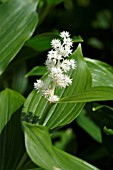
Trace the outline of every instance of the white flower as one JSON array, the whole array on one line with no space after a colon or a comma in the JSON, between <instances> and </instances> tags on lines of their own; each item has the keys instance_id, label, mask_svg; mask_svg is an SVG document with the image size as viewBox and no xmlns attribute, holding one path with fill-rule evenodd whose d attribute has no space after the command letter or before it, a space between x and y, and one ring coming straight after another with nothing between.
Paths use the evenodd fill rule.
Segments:
<instances>
[{"instance_id":1,"label":"white flower","mask_svg":"<svg viewBox=\"0 0 113 170\"><path fill-rule=\"evenodd\" d=\"M47 56L49 60L56 59L57 59L57 53L58 55L57 51L53 50L49 51Z\"/></svg>"},{"instance_id":2,"label":"white flower","mask_svg":"<svg viewBox=\"0 0 113 170\"><path fill-rule=\"evenodd\" d=\"M74 59L70 59L69 62L70 60L70 65L72 69L75 69L76 67L76 63Z\"/></svg>"},{"instance_id":3,"label":"white flower","mask_svg":"<svg viewBox=\"0 0 113 170\"><path fill-rule=\"evenodd\" d=\"M66 59L62 61L61 65L61 69L65 72L69 71L71 69L75 69L76 64L75 66L75 60L71 59L72 60L69 60Z\"/></svg>"},{"instance_id":4,"label":"white flower","mask_svg":"<svg viewBox=\"0 0 113 170\"><path fill-rule=\"evenodd\" d=\"M42 92L45 97L52 96L54 93L53 89L46 89L42 91Z\"/></svg>"},{"instance_id":5,"label":"white flower","mask_svg":"<svg viewBox=\"0 0 113 170\"><path fill-rule=\"evenodd\" d=\"M51 73L50 74L54 76L59 75L57 74L62 74L62 70L58 67L53 67L55 68L51 68Z\"/></svg>"},{"instance_id":6,"label":"white flower","mask_svg":"<svg viewBox=\"0 0 113 170\"><path fill-rule=\"evenodd\" d=\"M56 73L58 72L54 73L51 72L50 76L52 80L55 84L55 85L59 87L64 88L69 85L71 85L72 81L72 79L70 79L70 77L66 75L61 73Z\"/></svg>"},{"instance_id":7,"label":"white flower","mask_svg":"<svg viewBox=\"0 0 113 170\"><path fill-rule=\"evenodd\" d=\"M41 80L35 80L38 82L34 83L34 88L37 90L43 89L44 87L44 82Z\"/></svg>"},{"instance_id":8,"label":"white flower","mask_svg":"<svg viewBox=\"0 0 113 170\"><path fill-rule=\"evenodd\" d=\"M56 102L59 100L59 97L55 95L51 96L47 99L51 102L49 103Z\"/></svg>"},{"instance_id":9,"label":"white flower","mask_svg":"<svg viewBox=\"0 0 113 170\"><path fill-rule=\"evenodd\" d=\"M54 39L51 41L51 45L53 49L48 52L47 56L47 60L45 62L46 67L47 65L48 73L48 78L46 82L41 80L37 80L36 84L35 82L34 84L34 88L44 96L48 99L49 102L57 102L59 99L59 97L53 93L55 93L55 88L59 87L61 88L65 88L70 85L72 84L72 79L67 75L66 74L69 70L74 69L75 69L76 65L76 63L74 59L65 59L70 55L72 54L72 50L71 48L73 45L72 38L71 40L69 32L65 31L64 31L60 33L61 41L58 39Z\"/></svg>"},{"instance_id":10,"label":"white flower","mask_svg":"<svg viewBox=\"0 0 113 170\"><path fill-rule=\"evenodd\" d=\"M68 31L64 31L60 33L60 36L63 38L68 38L70 35Z\"/></svg>"},{"instance_id":11,"label":"white flower","mask_svg":"<svg viewBox=\"0 0 113 170\"><path fill-rule=\"evenodd\" d=\"M51 68L54 68L56 64L56 60L54 59L49 60L51 59L47 59L45 63L45 64L50 72Z\"/></svg>"},{"instance_id":12,"label":"white flower","mask_svg":"<svg viewBox=\"0 0 113 170\"><path fill-rule=\"evenodd\" d=\"M61 45L61 41L57 39L53 39L51 43L52 47L55 49L60 48Z\"/></svg>"},{"instance_id":13,"label":"white flower","mask_svg":"<svg viewBox=\"0 0 113 170\"><path fill-rule=\"evenodd\" d=\"M72 47L73 45L72 39L70 38L64 38L63 40L63 44L67 45L68 47Z\"/></svg>"}]
</instances>

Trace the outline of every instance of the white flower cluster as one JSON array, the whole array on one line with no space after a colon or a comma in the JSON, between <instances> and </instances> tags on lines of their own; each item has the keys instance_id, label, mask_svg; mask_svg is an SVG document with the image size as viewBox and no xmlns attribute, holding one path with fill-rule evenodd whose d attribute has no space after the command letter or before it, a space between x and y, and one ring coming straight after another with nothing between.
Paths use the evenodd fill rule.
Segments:
<instances>
[{"instance_id":1,"label":"white flower cluster","mask_svg":"<svg viewBox=\"0 0 113 170\"><path fill-rule=\"evenodd\" d=\"M59 100L59 98L58 96L54 94L55 90L56 87L65 88L70 85L72 84L72 80L66 73L71 69L75 69L76 65L75 60L73 59L65 59L70 55L72 54L72 50L71 48L73 44L71 39L70 36L69 32L65 31L64 31L60 33L61 40L57 39L53 39L51 43L52 48L53 48L52 50L48 52L47 59L45 63L49 72L48 79L48 83L45 83L45 82L41 80L37 80L36 84L35 82L34 84L34 88L40 92L51 102L55 102Z\"/></svg>"}]
</instances>

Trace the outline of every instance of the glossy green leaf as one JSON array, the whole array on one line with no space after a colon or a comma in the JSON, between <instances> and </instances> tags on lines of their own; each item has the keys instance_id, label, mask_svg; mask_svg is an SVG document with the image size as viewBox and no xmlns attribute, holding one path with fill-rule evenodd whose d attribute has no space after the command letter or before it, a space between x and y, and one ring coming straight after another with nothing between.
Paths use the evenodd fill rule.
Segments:
<instances>
[{"instance_id":1,"label":"glossy green leaf","mask_svg":"<svg viewBox=\"0 0 113 170\"><path fill-rule=\"evenodd\" d=\"M91 72L92 76L92 86L109 86L113 87L113 67L103 62L97 60L86 58L85 57L85 61L86 61L89 68Z\"/></svg>"},{"instance_id":2,"label":"glossy green leaf","mask_svg":"<svg viewBox=\"0 0 113 170\"><path fill-rule=\"evenodd\" d=\"M97 168L80 159L69 154L53 146L49 135L47 127L38 125L40 126L31 125L27 123L23 122L25 138L25 143L26 149L29 155L33 162L39 166L47 170L54 170L58 168L60 170L79 170L77 169L84 170L91 170L95 169L96 170Z\"/></svg>"},{"instance_id":3,"label":"glossy green leaf","mask_svg":"<svg viewBox=\"0 0 113 170\"><path fill-rule=\"evenodd\" d=\"M69 123L76 118L79 114L85 103L78 103L70 104L66 103L58 104L52 104L47 101L40 93L38 93L34 90L33 90L26 100L23 111L24 112L28 115L30 111L31 112L40 119L39 123L47 126L51 129L63 126ZM73 82L71 86L70 86L65 89L60 89L56 90L56 94L59 94L60 98L75 94L84 90L90 88L91 84L91 78L90 73L85 62L84 61L81 50L81 46L79 45L77 49L72 55L71 57L75 59L77 63L77 68L74 70L70 72L71 79L72 78L73 78Z\"/></svg>"},{"instance_id":4,"label":"glossy green leaf","mask_svg":"<svg viewBox=\"0 0 113 170\"><path fill-rule=\"evenodd\" d=\"M43 76L47 71L46 67L44 66L38 66L34 67L31 71L26 74L26 77L32 76L36 75L34 76Z\"/></svg>"},{"instance_id":5,"label":"glossy green leaf","mask_svg":"<svg viewBox=\"0 0 113 170\"><path fill-rule=\"evenodd\" d=\"M71 102L69 103L78 102L87 102L98 101L113 100L113 87L108 87L101 86L97 87L94 87L90 89L84 91L76 94L72 96L63 98L59 100L59 102L64 103Z\"/></svg>"},{"instance_id":6,"label":"glossy green leaf","mask_svg":"<svg viewBox=\"0 0 113 170\"><path fill-rule=\"evenodd\" d=\"M21 107L24 102L24 97L18 93L12 90L8 89L5 90L0 93L0 134L1 132L2 131L4 127L10 119L12 115L15 111Z\"/></svg>"},{"instance_id":7,"label":"glossy green leaf","mask_svg":"<svg viewBox=\"0 0 113 170\"><path fill-rule=\"evenodd\" d=\"M50 49L51 48L51 44L49 43L53 40L52 39L60 37L56 34L54 33L42 33L44 34L40 34L36 36L29 40L26 44L26 46L28 46L34 49L35 50L41 52L39 51L44 51Z\"/></svg>"},{"instance_id":8,"label":"glossy green leaf","mask_svg":"<svg viewBox=\"0 0 113 170\"><path fill-rule=\"evenodd\" d=\"M37 23L38 18L37 16L36 9L38 0L35 1L33 0L28 1L24 0L11 0L1 5L0 6L0 24L1 22L0 31L0 71L0 75L1 75L8 65L13 59L19 51L24 44L26 40L28 40L31 36L32 35Z\"/></svg>"},{"instance_id":9,"label":"glossy green leaf","mask_svg":"<svg viewBox=\"0 0 113 170\"><path fill-rule=\"evenodd\" d=\"M92 138L101 143L102 143L101 131L100 127L98 127L88 115L85 111L84 109L79 116L78 116L76 120L79 126L83 128Z\"/></svg>"}]
</instances>

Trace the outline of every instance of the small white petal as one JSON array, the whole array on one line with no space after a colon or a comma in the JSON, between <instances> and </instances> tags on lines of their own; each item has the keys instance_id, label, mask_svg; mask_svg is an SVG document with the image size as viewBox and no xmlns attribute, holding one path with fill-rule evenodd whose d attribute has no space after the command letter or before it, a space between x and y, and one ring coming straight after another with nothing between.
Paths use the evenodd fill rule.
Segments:
<instances>
[{"instance_id":1,"label":"small white petal","mask_svg":"<svg viewBox=\"0 0 113 170\"><path fill-rule=\"evenodd\" d=\"M57 102L59 99L59 97L55 95L51 96L47 99L51 102Z\"/></svg>"},{"instance_id":2,"label":"small white petal","mask_svg":"<svg viewBox=\"0 0 113 170\"><path fill-rule=\"evenodd\" d=\"M69 48L72 47L73 43L71 38L64 38L63 40L63 44L67 45Z\"/></svg>"},{"instance_id":3,"label":"small white petal","mask_svg":"<svg viewBox=\"0 0 113 170\"><path fill-rule=\"evenodd\" d=\"M58 39L53 39L51 42L52 47L55 49L60 48L61 45L61 41Z\"/></svg>"},{"instance_id":4,"label":"small white petal","mask_svg":"<svg viewBox=\"0 0 113 170\"><path fill-rule=\"evenodd\" d=\"M70 65L72 69L75 69L76 67L76 63L74 59L71 59L70 61Z\"/></svg>"},{"instance_id":5,"label":"small white petal","mask_svg":"<svg viewBox=\"0 0 113 170\"><path fill-rule=\"evenodd\" d=\"M63 38L69 37L70 35L68 31L64 31L60 33L60 36Z\"/></svg>"},{"instance_id":6,"label":"small white petal","mask_svg":"<svg viewBox=\"0 0 113 170\"><path fill-rule=\"evenodd\" d=\"M56 63L56 60L54 59L50 59L52 60L47 59L45 63L46 67L47 65L48 70L51 70L51 68L55 67Z\"/></svg>"},{"instance_id":7,"label":"small white petal","mask_svg":"<svg viewBox=\"0 0 113 170\"><path fill-rule=\"evenodd\" d=\"M45 97L47 97L53 95L53 89L47 89L42 92Z\"/></svg>"},{"instance_id":8,"label":"small white petal","mask_svg":"<svg viewBox=\"0 0 113 170\"><path fill-rule=\"evenodd\" d=\"M35 80L38 82L34 83L34 88L37 90L39 90L43 88L44 86L44 84L42 80Z\"/></svg>"}]
</instances>

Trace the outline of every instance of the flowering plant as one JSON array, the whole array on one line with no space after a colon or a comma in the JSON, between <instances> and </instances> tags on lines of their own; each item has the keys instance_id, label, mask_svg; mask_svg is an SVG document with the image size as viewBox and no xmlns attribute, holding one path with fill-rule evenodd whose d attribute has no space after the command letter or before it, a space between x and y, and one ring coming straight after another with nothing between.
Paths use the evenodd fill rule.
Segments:
<instances>
[{"instance_id":1,"label":"flowering plant","mask_svg":"<svg viewBox=\"0 0 113 170\"><path fill-rule=\"evenodd\" d=\"M47 67L48 73L49 71L48 79L47 83L45 83L41 80L37 80L37 81L38 82L34 83L34 87L39 91L51 102L55 102L59 100L59 97L54 94L55 88L58 87L62 88L66 88L66 86L68 86L72 84L72 79L70 79L70 77L63 73L67 73L70 69L75 69L75 60L73 59L68 60L65 58L69 57L70 54L72 54L72 48L71 50L72 45L72 41L69 36L69 33L64 31L60 33L60 37L63 39L63 43L58 39L53 39L51 43L53 50L49 51L48 56L47 54L47 59L45 63Z\"/></svg>"},{"instance_id":2,"label":"flowering plant","mask_svg":"<svg viewBox=\"0 0 113 170\"><path fill-rule=\"evenodd\" d=\"M0 0L0 21L1 25L0 30L0 78L1 82L0 87L1 92L0 93L0 170L70 170L97 170L101 167L94 160L102 159L105 156L111 163L113 152L112 146L113 136L113 117L112 115L113 107L96 102L100 101L113 100L113 67L103 62L96 60L83 57L81 43L83 41L80 36L71 36L67 30L59 33L58 29L50 28L51 33L38 33L44 30L46 24L41 25L43 22L47 14L58 4L63 2L63 0L45 0ZM81 143L86 143L90 148L87 152L87 147L85 147L85 153L76 151L84 147L77 147ZM82 134L80 127L91 137L88 143L85 134L78 140L77 136ZM69 12L72 1L66 1L64 5ZM93 143L89 144L92 138ZM92 150L92 145L96 146ZM69 2L69 6L65 4ZM50 50L48 54L46 50ZM45 60L45 52L47 56ZM95 141L97 145L93 145ZM44 61L46 63L42 65Z\"/></svg>"}]
</instances>

